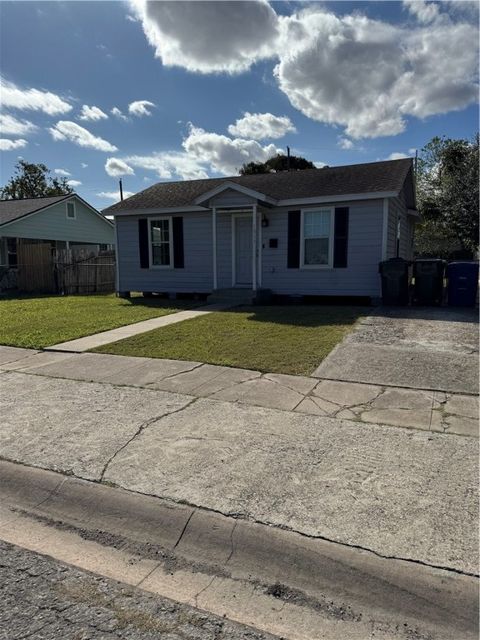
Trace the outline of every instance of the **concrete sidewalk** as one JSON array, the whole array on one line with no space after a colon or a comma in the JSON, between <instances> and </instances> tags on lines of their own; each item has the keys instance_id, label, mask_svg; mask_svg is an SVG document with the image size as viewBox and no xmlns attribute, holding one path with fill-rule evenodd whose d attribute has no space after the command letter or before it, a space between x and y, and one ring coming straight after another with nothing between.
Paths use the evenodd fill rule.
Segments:
<instances>
[{"instance_id":1,"label":"concrete sidewalk","mask_svg":"<svg viewBox=\"0 0 480 640\"><path fill-rule=\"evenodd\" d=\"M359 428L371 423L478 437L478 398L470 395L446 393L442 391L411 389L359 383L325 380L308 377L262 373L256 371L217 366L193 362L143 358L90 353L82 354L39 352L0 346L0 369L21 371L38 375L153 389L243 404L357 421Z\"/></svg>"},{"instance_id":2,"label":"concrete sidewalk","mask_svg":"<svg viewBox=\"0 0 480 640\"><path fill-rule=\"evenodd\" d=\"M0 372L0 452L4 459L58 471L81 478L106 482L139 492L278 527L371 550L383 556L401 558L470 573L477 572L478 478L478 440L454 435L392 427L246 405L168 391L55 378L16 371ZM86 374L88 360L97 377L111 375L111 361L100 360L96 354L75 355L76 365L64 354L23 355L23 364L36 358L64 358L63 364ZM139 362L123 359L125 370Z\"/></svg>"},{"instance_id":3,"label":"concrete sidewalk","mask_svg":"<svg viewBox=\"0 0 480 640\"><path fill-rule=\"evenodd\" d=\"M88 336L53 345L45 350L73 352L83 352L114 342L156 329L162 327L167 326L214 312L223 310L231 307L231 304L211 304L196 309L181 311L167 315L138 322Z\"/></svg>"}]
</instances>

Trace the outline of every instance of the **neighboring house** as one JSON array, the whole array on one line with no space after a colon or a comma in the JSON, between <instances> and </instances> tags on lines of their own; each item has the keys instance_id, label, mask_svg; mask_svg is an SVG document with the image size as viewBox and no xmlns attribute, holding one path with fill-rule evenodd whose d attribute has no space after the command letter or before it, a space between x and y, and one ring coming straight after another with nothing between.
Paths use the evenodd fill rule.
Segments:
<instances>
[{"instance_id":1,"label":"neighboring house","mask_svg":"<svg viewBox=\"0 0 480 640\"><path fill-rule=\"evenodd\" d=\"M52 249L81 248L106 249L114 246L114 224L75 193L61 196L0 201L0 267L16 268L18 260L18 251L21 244L27 245L40 243L50 245Z\"/></svg>"},{"instance_id":2,"label":"neighboring house","mask_svg":"<svg viewBox=\"0 0 480 640\"><path fill-rule=\"evenodd\" d=\"M210 293L217 290L243 287L254 294L261 288L276 294L327 296L380 296L379 262L390 257L412 258L414 226L418 218L416 209L413 164L410 159L397 160L328 168L177 182L160 183L106 209L104 213L115 216L117 239L117 289L121 295L128 295L130 291L169 293Z\"/></svg>"}]
</instances>

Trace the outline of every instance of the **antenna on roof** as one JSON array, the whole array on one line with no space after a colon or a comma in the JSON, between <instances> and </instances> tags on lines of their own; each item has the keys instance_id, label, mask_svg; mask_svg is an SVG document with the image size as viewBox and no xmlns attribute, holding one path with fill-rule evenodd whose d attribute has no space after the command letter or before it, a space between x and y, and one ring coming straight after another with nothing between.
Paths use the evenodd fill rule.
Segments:
<instances>
[{"instance_id":1,"label":"antenna on roof","mask_svg":"<svg viewBox=\"0 0 480 640\"><path fill-rule=\"evenodd\" d=\"M123 190L122 179L119 179L119 185L120 197L120 201L123 201Z\"/></svg>"},{"instance_id":2,"label":"antenna on roof","mask_svg":"<svg viewBox=\"0 0 480 640\"><path fill-rule=\"evenodd\" d=\"M287 146L287 171L290 171L290 148L291 147Z\"/></svg>"}]
</instances>

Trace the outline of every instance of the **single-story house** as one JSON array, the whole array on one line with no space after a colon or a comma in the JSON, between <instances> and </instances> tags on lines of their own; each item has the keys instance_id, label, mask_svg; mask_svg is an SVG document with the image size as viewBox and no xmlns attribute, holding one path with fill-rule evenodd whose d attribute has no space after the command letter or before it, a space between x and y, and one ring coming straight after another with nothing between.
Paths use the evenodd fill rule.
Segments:
<instances>
[{"instance_id":1,"label":"single-story house","mask_svg":"<svg viewBox=\"0 0 480 640\"><path fill-rule=\"evenodd\" d=\"M117 290L121 296L133 291L167 293L171 294L186 293L206 294L226 290L245 289L254 296L262 289L278 295L342 296L367 296L376 299L380 294L379 262L390 257L412 258L414 226L417 219L413 165L411 158L362 164L297 171L174 182L159 183L109 207L104 213L115 217L117 252Z\"/></svg>"},{"instance_id":2,"label":"single-story house","mask_svg":"<svg viewBox=\"0 0 480 640\"><path fill-rule=\"evenodd\" d=\"M98 211L75 193L60 196L4 200L0 200L0 267L13 268L17 266L19 245L24 244L49 244L53 250L73 248L102 249L114 248L114 225Z\"/></svg>"}]
</instances>

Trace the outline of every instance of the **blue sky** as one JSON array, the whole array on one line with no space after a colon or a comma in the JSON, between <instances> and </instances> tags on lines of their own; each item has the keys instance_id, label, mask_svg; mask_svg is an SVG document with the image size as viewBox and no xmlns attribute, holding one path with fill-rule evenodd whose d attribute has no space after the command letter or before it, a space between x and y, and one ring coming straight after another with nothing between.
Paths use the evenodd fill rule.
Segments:
<instances>
[{"instance_id":1,"label":"blue sky","mask_svg":"<svg viewBox=\"0 0 480 640\"><path fill-rule=\"evenodd\" d=\"M19 156L67 173L79 194L100 209L114 202L120 175L126 192L138 192L157 181L234 174L244 161L262 160L285 146L322 166L366 162L413 154L435 135L470 138L478 128L477 5L473 2L309 2L147 3L142 0L127 2L1 2L2 143L1 184L7 181Z\"/></svg>"}]
</instances>

